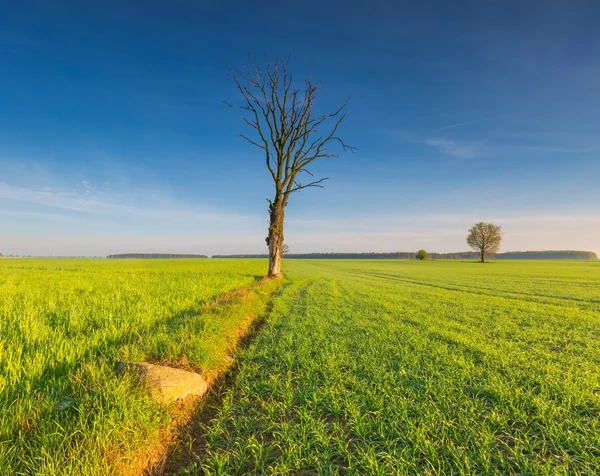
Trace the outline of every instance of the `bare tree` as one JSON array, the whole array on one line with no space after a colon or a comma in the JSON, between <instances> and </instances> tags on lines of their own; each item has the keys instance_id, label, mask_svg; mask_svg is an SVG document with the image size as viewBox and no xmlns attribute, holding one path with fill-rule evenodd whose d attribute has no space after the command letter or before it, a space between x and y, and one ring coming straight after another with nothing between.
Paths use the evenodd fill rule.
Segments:
<instances>
[{"instance_id":1,"label":"bare tree","mask_svg":"<svg viewBox=\"0 0 600 476\"><path fill-rule=\"evenodd\" d=\"M485 254L494 254L499 251L502 235L501 227L491 223L479 222L470 229L467 238L467 242L472 249L480 253L480 261L483 263L485 259Z\"/></svg>"},{"instance_id":2,"label":"bare tree","mask_svg":"<svg viewBox=\"0 0 600 476\"><path fill-rule=\"evenodd\" d=\"M242 119L252 130L251 136L239 134L244 140L264 151L267 168L274 182L274 194L272 199L267 199L269 203L269 226L266 240L269 248L269 264L268 277L280 276L281 260L284 236L284 212L292 193L311 187L321 187L326 178L317 179L307 167L317 159L337 157L328 147L336 142L344 151L354 149L343 142L337 135L337 131L345 116L344 109L349 99L335 111L319 115L313 112L319 86L313 82L311 75L305 80L302 88L294 87L293 76L289 68L290 57L283 61L277 56L272 60L265 56L265 66L260 65L250 55L248 65L242 64L239 70L230 69L230 74L244 100L240 106L225 102L229 107L241 109L247 113ZM308 180L302 180L302 174L309 175ZM328 125L327 130L321 130Z\"/></svg>"},{"instance_id":3,"label":"bare tree","mask_svg":"<svg viewBox=\"0 0 600 476\"><path fill-rule=\"evenodd\" d=\"M284 243L282 247L282 256L287 256L290 252L290 250L289 245L288 245Z\"/></svg>"}]
</instances>

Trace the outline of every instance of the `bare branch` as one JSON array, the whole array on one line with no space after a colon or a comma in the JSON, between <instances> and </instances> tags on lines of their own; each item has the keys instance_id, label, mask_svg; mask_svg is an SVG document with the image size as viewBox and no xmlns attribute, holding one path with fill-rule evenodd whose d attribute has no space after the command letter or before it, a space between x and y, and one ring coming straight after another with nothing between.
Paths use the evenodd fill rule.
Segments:
<instances>
[{"instance_id":1,"label":"bare branch","mask_svg":"<svg viewBox=\"0 0 600 476\"><path fill-rule=\"evenodd\" d=\"M294 181L294 185L295 187L290 190L289 193L291 193L307 188L312 187L325 188L321 184L325 181L330 179L326 177L303 185L298 182Z\"/></svg>"},{"instance_id":2,"label":"bare branch","mask_svg":"<svg viewBox=\"0 0 600 476\"><path fill-rule=\"evenodd\" d=\"M322 187L327 178L317 179L309 169L311 163L319 159L338 157L333 146L344 151L355 151L353 147L346 144L338 135L338 130L346 115L345 109L351 97L332 112L321 114L315 112L319 85L313 82L312 72L302 85L295 83L290 67L290 56L283 60L277 54L272 60L265 56L262 66L249 54L248 62L236 70L230 67L230 75L243 100L238 104L223 101L229 107L243 111L242 121L253 131L250 135L242 134L238 135L250 144L264 151L267 168L274 182L275 192L273 199L269 201L270 226L267 241L269 248L269 276L278 275L277 259L283 246L284 210L292 193L311 187ZM306 173L314 180L304 183L297 179L301 173Z\"/></svg>"},{"instance_id":3,"label":"bare branch","mask_svg":"<svg viewBox=\"0 0 600 476\"><path fill-rule=\"evenodd\" d=\"M261 149L266 150L266 147L263 145L261 145L248 138L247 136L243 134L240 134L237 136L242 138L251 144Z\"/></svg>"}]
</instances>

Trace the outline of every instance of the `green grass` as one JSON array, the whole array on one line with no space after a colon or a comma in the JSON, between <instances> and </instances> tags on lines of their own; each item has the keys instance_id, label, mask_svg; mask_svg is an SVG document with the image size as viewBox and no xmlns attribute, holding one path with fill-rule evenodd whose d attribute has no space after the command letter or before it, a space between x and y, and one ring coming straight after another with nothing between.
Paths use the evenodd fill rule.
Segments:
<instances>
[{"instance_id":1,"label":"green grass","mask_svg":"<svg viewBox=\"0 0 600 476\"><path fill-rule=\"evenodd\" d=\"M212 402L211 420L195 423L205 447L181 471L194 474L512 474L594 474L600 466L600 262L499 262L495 263L337 260L285 261L288 282L273 298L271 314L251 345L238 353L236 372L222 400ZM262 314L277 283L255 284L266 268L262 260L30 260L0 259L0 474L110 474L116 472L170 422L169 409L161 408L130 380L116 376L115 365L120 359L176 362L210 374L225 368L224 354L231 352L240 326L248 325L248 316ZM249 286L256 290L248 299L223 301L216 307L205 306L226 292ZM184 440L181 448L195 447Z\"/></svg>"},{"instance_id":2,"label":"green grass","mask_svg":"<svg viewBox=\"0 0 600 476\"><path fill-rule=\"evenodd\" d=\"M0 474L108 474L143 445L157 437L159 429L170 422L168 411L158 406L129 380L116 376L115 365L120 360L178 361L185 358L194 369L214 371L225 366L223 356L231 346L238 325L245 324L248 315L262 313L269 297L258 288L253 298L238 304L209 309L204 305L223 293L252 285L265 270L264 261L180 260L156 261L2 259L0 265Z\"/></svg>"},{"instance_id":3,"label":"green grass","mask_svg":"<svg viewBox=\"0 0 600 476\"><path fill-rule=\"evenodd\" d=\"M210 423L197 423L205 437L205 448L183 472L213 474L534 474L596 474L600 465L600 262L497 262L484 265L466 262L351 261L288 261L284 264L290 282L275 302L270 318L253 344L239 355L239 371Z\"/></svg>"}]
</instances>

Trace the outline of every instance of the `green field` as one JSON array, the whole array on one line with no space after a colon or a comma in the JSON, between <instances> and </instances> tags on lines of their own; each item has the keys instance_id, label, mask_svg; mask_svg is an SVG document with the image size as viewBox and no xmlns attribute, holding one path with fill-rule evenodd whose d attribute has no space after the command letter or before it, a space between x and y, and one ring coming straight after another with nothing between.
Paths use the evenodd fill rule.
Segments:
<instances>
[{"instance_id":1,"label":"green field","mask_svg":"<svg viewBox=\"0 0 600 476\"><path fill-rule=\"evenodd\" d=\"M266 297L258 295L239 306L220 306L215 309L204 309L206 303L227 292L252 285L266 269L261 261L193 260L152 261L148 260L62 260L0 259L0 395L2 399L0 418L0 474L105 474L136 451L137 447L157 437L157 430L169 423L169 415L129 381L116 377L115 366L119 360L142 360L182 364L207 373L224 366L223 355L229 348L237 327L245 324L247 314L264 312Z\"/></svg>"},{"instance_id":2,"label":"green field","mask_svg":"<svg viewBox=\"0 0 600 476\"><path fill-rule=\"evenodd\" d=\"M237 354L238 368L222 398L210 401L212 419L194 423L196 443L183 438L176 451L181 472L196 474L418 474L480 474L484 473L595 474L600 466L600 262L496 262L487 264L441 261L288 260L284 266L288 281L273 295L271 312L253 342ZM205 312L203 304L232 289L251 286L266 266L255 260L112 261L4 260L0 262L0 393L6 401L0 419L0 468L8 473L87 474L115 471L115 453L125 458L168 422L168 413L115 374L114 363L120 359L186 362L200 370L214 368L235 326L249 311L235 306ZM245 305L260 315L267 299L263 296ZM56 406L66 399L74 402L62 411Z\"/></svg>"},{"instance_id":3,"label":"green field","mask_svg":"<svg viewBox=\"0 0 600 476\"><path fill-rule=\"evenodd\" d=\"M252 346L243 353L235 383L218 408L216 418L203 428L207 450L188 470L192 473L221 474L263 473L446 474L520 473L543 474L593 474L600 464L600 262L498 262L485 265L463 262L349 261L291 261L286 264L291 284L276 301L268 323Z\"/></svg>"}]
</instances>

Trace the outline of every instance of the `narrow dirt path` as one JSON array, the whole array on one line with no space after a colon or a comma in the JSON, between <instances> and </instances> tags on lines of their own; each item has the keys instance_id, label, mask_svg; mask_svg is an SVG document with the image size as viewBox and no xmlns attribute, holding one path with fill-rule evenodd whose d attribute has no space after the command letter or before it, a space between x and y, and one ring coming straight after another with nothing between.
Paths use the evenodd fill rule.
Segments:
<instances>
[{"instance_id":1,"label":"narrow dirt path","mask_svg":"<svg viewBox=\"0 0 600 476\"><path fill-rule=\"evenodd\" d=\"M207 395L196 404L186 424L179 429L178 436L169 449L168 453L160 466L156 466L146 474L153 476L177 474L178 471L189 466L197 457L202 455L205 450L206 444L205 433L201 430L202 424L210 422L216 415L221 402L234 380L238 370L237 361L234 360L228 371L222 374L213 382ZM251 344L267 321L273 306L272 299L267 305L265 313L253 321L249 329L238 341L237 350L243 349ZM281 291L287 284L283 284L277 291Z\"/></svg>"},{"instance_id":2,"label":"narrow dirt path","mask_svg":"<svg viewBox=\"0 0 600 476\"><path fill-rule=\"evenodd\" d=\"M261 279L250 287L239 289L221 296L198 311L211 312L224 306L241 307L243 303L253 299L267 299L262 314L256 315L246 314L242 323L236 328L227 353L223 355L223 365L213 369L202 369L202 374L209 386L208 392L201 398L192 397L176 402L169 407L169 412L172 417L171 424L160 431L157 439L139 451L133 458L117 466L117 472L128 476L172 474L188 465L194 455L200 454L205 443L198 423L208 421L212 418L218 404L235 375L237 366L235 356L238 351L251 343L267 320L271 311L273 295L287 285L284 279L273 280ZM175 362L156 362L164 365L198 371L198 369L184 357Z\"/></svg>"}]
</instances>

